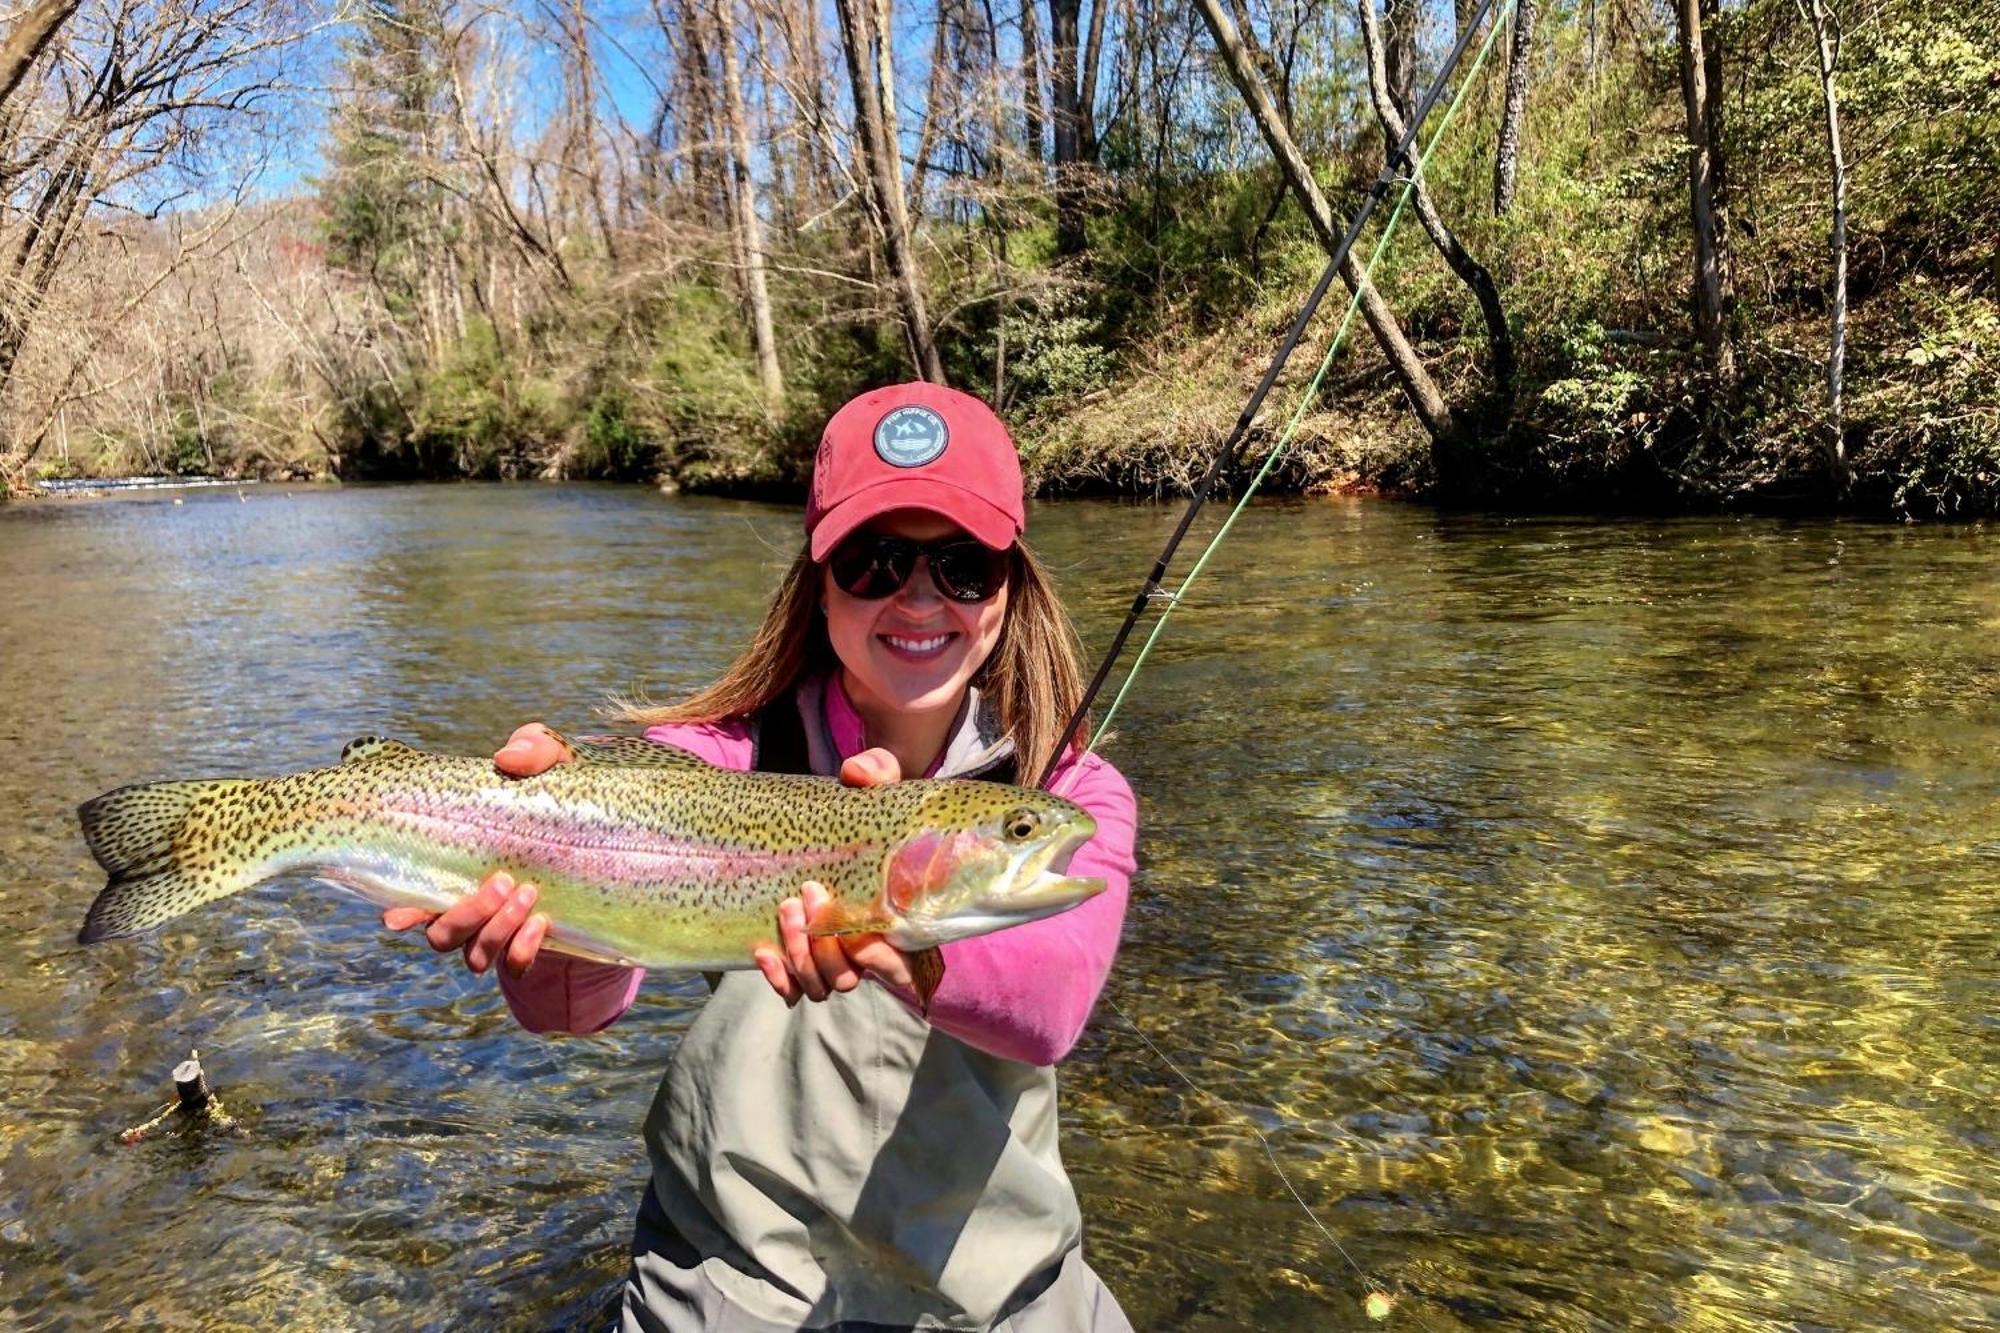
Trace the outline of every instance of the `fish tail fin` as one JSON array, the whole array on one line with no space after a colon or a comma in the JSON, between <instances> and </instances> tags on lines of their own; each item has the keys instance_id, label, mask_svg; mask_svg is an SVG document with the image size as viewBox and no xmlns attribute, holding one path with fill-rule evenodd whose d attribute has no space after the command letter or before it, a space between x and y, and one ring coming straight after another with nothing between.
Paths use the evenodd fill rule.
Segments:
<instances>
[{"instance_id":1,"label":"fish tail fin","mask_svg":"<svg viewBox=\"0 0 2000 1333\"><path fill-rule=\"evenodd\" d=\"M217 838L221 823L216 814L204 815L213 799L256 782L240 778L133 785L120 788L83 804L77 813L92 854L110 878L91 906L78 939L83 944L137 934L157 926L201 904L249 888L253 879L231 864Z\"/></svg>"}]
</instances>

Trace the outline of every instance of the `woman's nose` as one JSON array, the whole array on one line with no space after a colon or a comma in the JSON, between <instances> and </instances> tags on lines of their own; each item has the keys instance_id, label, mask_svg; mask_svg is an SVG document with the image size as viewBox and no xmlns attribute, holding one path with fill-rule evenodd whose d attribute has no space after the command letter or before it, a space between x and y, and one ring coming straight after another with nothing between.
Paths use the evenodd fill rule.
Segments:
<instances>
[{"instance_id":1,"label":"woman's nose","mask_svg":"<svg viewBox=\"0 0 2000 1333\"><path fill-rule=\"evenodd\" d=\"M910 576L896 595L901 604L922 606L942 599L930 569L927 555L918 555Z\"/></svg>"}]
</instances>

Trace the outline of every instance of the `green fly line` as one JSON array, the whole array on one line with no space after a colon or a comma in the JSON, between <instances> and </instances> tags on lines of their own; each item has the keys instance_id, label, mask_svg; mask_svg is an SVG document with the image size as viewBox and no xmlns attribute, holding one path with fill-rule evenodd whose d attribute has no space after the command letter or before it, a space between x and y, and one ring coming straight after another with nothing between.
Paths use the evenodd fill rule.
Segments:
<instances>
[{"instance_id":1,"label":"green fly line","mask_svg":"<svg viewBox=\"0 0 2000 1333\"><path fill-rule=\"evenodd\" d=\"M1516 0L1503 0L1471 65L1409 174L1362 271L1362 280L1353 293L1318 368L1299 399L1292 416L1241 495L1175 590L1157 593L1164 605L1086 748L1094 750L1105 735L1170 618L1293 439L1350 330L1364 291L1372 281L1408 202L1490 52L1503 24L1513 15ZM1286 1173L1269 1138L1232 1103L1203 1089L1183 1072L1107 994L1104 999L1149 1049L1189 1088L1235 1112L1257 1137L1281 1183L1326 1240L1369 1289L1363 1308L1370 1319L1386 1319L1395 1304L1317 1215ZM1411 1306L1418 1325L1428 1328L1428 1322Z\"/></svg>"},{"instance_id":2,"label":"green fly line","mask_svg":"<svg viewBox=\"0 0 2000 1333\"><path fill-rule=\"evenodd\" d=\"M1362 281L1353 292L1322 361L1301 397L1288 423L1239 498L1175 590L1159 595L1164 605L1086 748L1097 749L1169 620L1293 438L1348 333L1359 308L1362 291L1373 285L1373 279L1405 208L1433 154L1444 137L1507 19L1512 15L1516 0L1504 0L1489 24L1488 31L1470 67L1409 175L1403 178L1403 187L1362 272Z\"/></svg>"}]
</instances>

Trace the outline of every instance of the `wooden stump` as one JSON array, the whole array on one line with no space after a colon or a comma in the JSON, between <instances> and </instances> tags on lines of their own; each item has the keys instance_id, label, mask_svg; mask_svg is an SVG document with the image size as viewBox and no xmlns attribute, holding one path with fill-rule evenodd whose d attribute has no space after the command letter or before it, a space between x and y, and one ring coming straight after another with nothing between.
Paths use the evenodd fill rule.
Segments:
<instances>
[{"instance_id":1,"label":"wooden stump","mask_svg":"<svg viewBox=\"0 0 2000 1333\"><path fill-rule=\"evenodd\" d=\"M171 1073L178 1099L168 1103L148 1121L124 1131L120 1136L121 1143L134 1144L143 1140L170 1120L178 1118L180 1125L171 1132L177 1134L208 1126L234 1131L240 1128L207 1084L197 1049L191 1051L188 1059L179 1063Z\"/></svg>"},{"instance_id":2,"label":"wooden stump","mask_svg":"<svg viewBox=\"0 0 2000 1333\"><path fill-rule=\"evenodd\" d=\"M176 1066L172 1075L179 1101L178 1109L190 1115L206 1113L213 1098L199 1061L199 1051L194 1049L189 1058Z\"/></svg>"}]
</instances>

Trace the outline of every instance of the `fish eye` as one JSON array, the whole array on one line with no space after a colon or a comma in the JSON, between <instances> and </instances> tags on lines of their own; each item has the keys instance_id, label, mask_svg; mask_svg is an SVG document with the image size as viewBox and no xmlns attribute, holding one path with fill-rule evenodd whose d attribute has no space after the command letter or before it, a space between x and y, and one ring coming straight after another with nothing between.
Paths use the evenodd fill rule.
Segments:
<instances>
[{"instance_id":1,"label":"fish eye","mask_svg":"<svg viewBox=\"0 0 2000 1333\"><path fill-rule=\"evenodd\" d=\"M1024 841L1034 836L1039 829L1040 819L1036 812L1027 807L1017 807L1006 815L1003 825L1006 836L1012 841Z\"/></svg>"}]
</instances>

